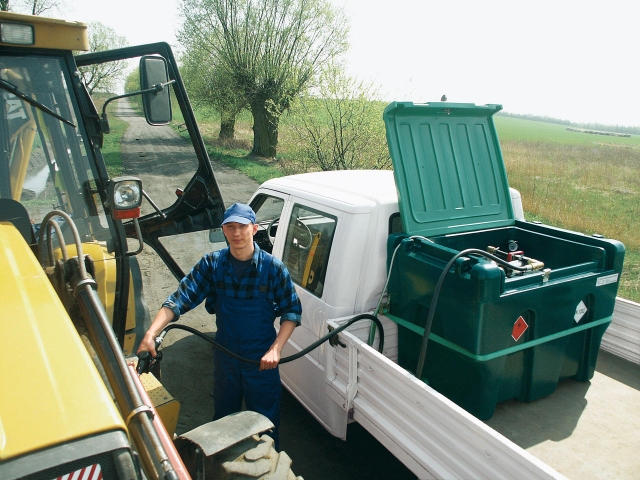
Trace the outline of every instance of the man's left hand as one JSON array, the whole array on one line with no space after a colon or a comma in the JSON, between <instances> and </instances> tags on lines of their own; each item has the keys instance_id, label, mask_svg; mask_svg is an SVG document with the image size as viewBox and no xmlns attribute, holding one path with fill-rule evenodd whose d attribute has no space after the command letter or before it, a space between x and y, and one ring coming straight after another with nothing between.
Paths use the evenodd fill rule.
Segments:
<instances>
[{"instance_id":1,"label":"man's left hand","mask_svg":"<svg viewBox=\"0 0 640 480\"><path fill-rule=\"evenodd\" d=\"M280 353L277 348L275 348L272 346L266 354L262 357L260 365L260 371L265 370L273 369L277 367L280 360Z\"/></svg>"},{"instance_id":2,"label":"man's left hand","mask_svg":"<svg viewBox=\"0 0 640 480\"><path fill-rule=\"evenodd\" d=\"M281 324L277 337L269 349L261 359L260 371L276 368L281 358L281 351L297 325L297 322L285 320Z\"/></svg>"}]
</instances>

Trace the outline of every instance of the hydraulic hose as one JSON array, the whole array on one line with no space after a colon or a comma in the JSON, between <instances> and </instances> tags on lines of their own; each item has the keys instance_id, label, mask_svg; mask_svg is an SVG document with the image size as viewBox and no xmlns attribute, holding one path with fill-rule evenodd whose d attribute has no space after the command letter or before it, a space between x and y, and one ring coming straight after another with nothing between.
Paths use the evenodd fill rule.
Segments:
<instances>
[{"instance_id":1,"label":"hydraulic hose","mask_svg":"<svg viewBox=\"0 0 640 480\"><path fill-rule=\"evenodd\" d=\"M377 326L380 333L378 351L382 353L384 346L384 333L382 323L375 315L364 313L355 316L344 324L336 328L326 335L299 352L293 355L286 357L280 359L279 364L287 363L302 357L347 328L354 323L363 320L372 320ZM159 338L160 338L160 343L168 331L174 329L180 329L191 333L207 341L217 348L236 359L247 363L259 365L261 360L253 360L242 357L223 346L207 335L191 327L176 323L166 326Z\"/></svg>"},{"instance_id":2,"label":"hydraulic hose","mask_svg":"<svg viewBox=\"0 0 640 480\"><path fill-rule=\"evenodd\" d=\"M416 370L416 377L421 379L426 354L428 341L432 325L436 307L444 280L455 262L459 258L466 255L473 254L483 256L507 268L514 270L523 272L531 270L531 266L520 267L512 265L498 257L480 249L470 248L459 252L451 258L444 268L439 278L434 290L428 313L424 329L424 335L422 341L418 363Z\"/></svg>"},{"instance_id":3,"label":"hydraulic hose","mask_svg":"<svg viewBox=\"0 0 640 480\"><path fill-rule=\"evenodd\" d=\"M118 407L124 419L147 477L165 480L177 480L177 475L153 424L149 407L144 404L128 368L123 354L111 325L110 320L97 293L96 282L87 271L81 238L72 218L63 211L55 210L46 215L42 222L38 246L42 265L45 266L43 242L46 235L49 267L54 264L54 253L52 244L51 227L56 231L63 259L68 270L65 280L71 288L87 330L88 337L104 370ZM62 232L54 217L64 218L72 234L75 243L77 258L70 258Z\"/></svg>"}]
</instances>

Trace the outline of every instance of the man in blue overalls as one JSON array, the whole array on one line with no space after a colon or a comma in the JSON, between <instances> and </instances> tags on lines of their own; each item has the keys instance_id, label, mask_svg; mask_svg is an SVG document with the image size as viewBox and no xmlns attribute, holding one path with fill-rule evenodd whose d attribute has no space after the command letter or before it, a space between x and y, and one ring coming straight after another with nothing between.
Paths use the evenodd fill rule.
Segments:
<instances>
[{"instance_id":1,"label":"man in blue overalls","mask_svg":"<svg viewBox=\"0 0 640 480\"><path fill-rule=\"evenodd\" d=\"M260 365L246 363L231 357L218 349L214 350L214 392L215 420L241 410L243 398L247 409L263 414L276 425L272 433L276 449L279 449L279 432L281 387L278 366L282 349L301 319L301 305L288 271L281 261L258 247L253 238L258 228L254 211L247 205L235 203L224 214L222 227L229 246L222 250L205 255L180 282L178 289L164 303L142 341L137 352L148 351L155 357L155 339L168 324L204 301L208 313L215 313L217 326L216 341L238 355L253 360L260 361ZM274 321L280 316L280 329L276 336Z\"/></svg>"}]
</instances>

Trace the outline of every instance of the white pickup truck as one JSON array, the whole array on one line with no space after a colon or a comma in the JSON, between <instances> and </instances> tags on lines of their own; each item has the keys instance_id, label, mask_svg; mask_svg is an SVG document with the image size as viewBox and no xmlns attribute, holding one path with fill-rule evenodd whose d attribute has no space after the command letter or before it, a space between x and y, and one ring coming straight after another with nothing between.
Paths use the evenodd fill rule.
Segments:
<instances>
[{"instance_id":1,"label":"white pickup truck","mask_svg":"<svg viewBox=\"0 0 640 480\"><path fill-rule=\"evenodd\" d=\"M333 347L327 343L299 360L280 366L283 384L330 433L345 440L348 422L358 422L420 478L595 478L637 478L640 462L637 450L640 445L640 305L618 298L613 322L601 344L625 360L601 351L597 370L590 382L563 381L550 397L530 403L511 401L500 403L492 419L482 422L398 365L398 325L383 315L385 349L381 354L367 344L370 322L358 322L339 335L340 345ZM297 175L270 180L262 184L250 200L261 226L255 241L285 262L296 284L303 304L303 321L290 340L282 355L294 354L326 334L329 329L359 313L376 311L387 280L388 235L402 230L396 185L391 171L337 171ZM518 216L518 196L510 193Z\"/></svg>"}]
</instances>

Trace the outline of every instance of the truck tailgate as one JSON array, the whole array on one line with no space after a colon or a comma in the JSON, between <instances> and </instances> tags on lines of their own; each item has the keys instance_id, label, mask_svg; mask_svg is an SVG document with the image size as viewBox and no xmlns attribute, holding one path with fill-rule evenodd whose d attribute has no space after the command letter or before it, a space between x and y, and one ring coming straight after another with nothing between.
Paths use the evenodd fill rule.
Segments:
<instances>
[{"instance_id":1,"label":"truck tailgate","mask_svg":"<svg viewBox=\"0 0 640 480\"><path fill-rule=\"evenodd\" d=\"M474 478L500 479L521 478L538 479L565 478L550 467L468 413L358 338L366 338L369 329L360 327L358 331L340 333L340 340L346 347L327 348L326 372L327 394L376 438L420 478ZM393 353L395 340L391 334L388 349ZM347 318L328 322L335 326ZM392 322L386 318L382 323Z\"/></svg>"}]
</instances>

